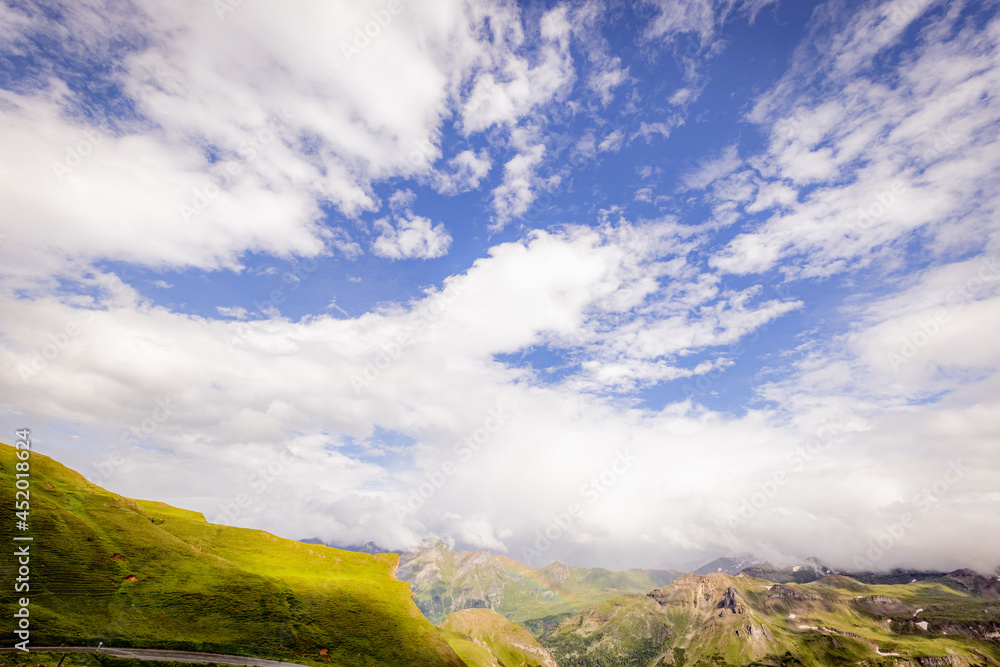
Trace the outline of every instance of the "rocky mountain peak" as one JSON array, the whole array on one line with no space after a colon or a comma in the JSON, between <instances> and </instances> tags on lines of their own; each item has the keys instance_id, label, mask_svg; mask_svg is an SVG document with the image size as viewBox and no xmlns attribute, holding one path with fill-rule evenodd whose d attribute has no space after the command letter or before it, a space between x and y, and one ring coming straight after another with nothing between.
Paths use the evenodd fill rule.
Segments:
<instances>
[{"instance_id":1,"label":"rocky mountain peak","mask_svg":"<svg viewBox=\"0 0 1000 667\"><path fill-rule=\"evenodd\" d=\"M444 551L448 552L453 551L452 547L447 543L439 538L435 537L430 537L423 540L415 550L416 552L423 551Z\"/></svg>"},{"instance_id":2,"label":"rocky mountain peak","mask_svg":"<svg viewBox=\"0 0 1000 667\"><path fill-rule=\"evenodd\" d=\"M542 568L539 573L544 580L551 585L560 583L566 580L570 573L570 567L557 560Z\"/></svg>"},{"instance_id":3,"label":"rocky mountain peak","mask_svg":"<svg viewBox=\"0 0 1000 667\"><path fill-rule=\"evenodd\" d=\"M734 587L728 587L723 595L718 607L723 610L728 611L734 614L746 614L746 609L740 601L738 593Z\"/></svg>"},{"instance_id":4,"label":"rocky mountain peak","mask_svg":"<svg viewBox=\"0 0 1000 667\"><path fill-rule=\"evenodd\" d=\"M961 569L949 573L947 577L961 584L970 590L985 598L996 599L1000 599L1000 578L994 577L984 576L970 569Z\"/></svg>"}]
</instances>

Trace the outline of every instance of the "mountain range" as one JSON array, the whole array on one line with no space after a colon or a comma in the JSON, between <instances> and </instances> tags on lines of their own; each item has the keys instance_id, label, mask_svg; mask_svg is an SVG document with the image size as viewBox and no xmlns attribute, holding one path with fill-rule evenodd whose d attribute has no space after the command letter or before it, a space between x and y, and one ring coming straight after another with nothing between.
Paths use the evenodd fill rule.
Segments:
<instances>
[{"instance_id":1,"label":"mountain range","mask_svg":"<svg viewBox=\"0 0 1000 667\"><path fill-rule=\"evenodd\" d=\"M775 567L749 556L705 564L706 574L682 574L669 570L610 570L573 567L558 562L536 569L496 554L456 551L440 540L429 540L407 553L366 553L283 539L262 531L209 524L201 514L153 501L126 498L102 489L50 458L32 452L29 529L16 535L30 540L30 604L33 645L146 647L225 653L339 667L608 667L842 665L916 667L1000 665L1000 578L961 569L947 574L906 572L837 574L814 558L790 567ZM0 504L14 505L15 451L0 444ZM20 566L9 548L0 563L12 581ZM102 656L108 667L144 667L144 661L123 664ZM3 536L11 544L15 525L3 522Z\"/></svg>"},{"instance_id":2,"label":"mountain range","mask_svg":"<svg viewBox=\"0 0 1000 667\"><path fill-rule=\"evenodd\" d=\"M692 574L703 575L717 573L736 575L748 568L768 565L767 561L755 557L751 555L744 555L736 557L720 557L701 566L691 572Z\"/></svg>"},{"instance_id":3,"label":"mountain range","mask_svg":"<svg viewBox=\"0 0 1000 667\"><path fill-rule=\"evenodd\" d=\"M1000 665L1000 605L955 586L947 578L902 585L868 585L834 574L806 584L777 584L743 574L735 576L718 573L705 575L682 575L671 584L642 595L627 595L607 600L570 617L540 639L561 666L588 667L627 665L638 667L733 665L829 667L835 665L959 666L957 665Z\"/></svg>"},{"instance_id":4,"label":"mountain range","mask_svg":"<svg viewBox=\"0 0 1000 667\"><path fill-rule=\"evenodd\" d=\"M432 622L438 623L454 612L472 608L488 608L538 633L545 627L598 601L628 593L643 593L674 580L681 573L670 570L651 570L635 569L617 572L599 568L572 567L557 561L537 570L509 558L482 551L456 551L439 539L429 539L415 550L401 554L397 577L411 584L416 604Z\"/></svg>"}]
</instances>

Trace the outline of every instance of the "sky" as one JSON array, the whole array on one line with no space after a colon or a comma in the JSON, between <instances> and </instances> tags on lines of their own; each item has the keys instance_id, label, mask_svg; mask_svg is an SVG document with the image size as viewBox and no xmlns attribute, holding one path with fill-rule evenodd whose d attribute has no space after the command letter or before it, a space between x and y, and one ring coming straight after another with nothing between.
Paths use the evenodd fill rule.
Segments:
<instances>
[{"instance_id":1,"label":"sky","mask_svg":"<svg viewBox=\"0 0 1000 667\"><path fill-rule=\"evenodd\" d=\"M781 564L815 556L840 569L1000 567L1000 19L995 1L644 0L570 3L493 0L176 0L2 1L0 15L0 409L8 443L27 427L37 448L111 491L197 510L216 523L263 529L288 538L408 549L430 536L541 566L553 561L610 568L660 567L746 552Z\"/></svg>"}]
</instances>

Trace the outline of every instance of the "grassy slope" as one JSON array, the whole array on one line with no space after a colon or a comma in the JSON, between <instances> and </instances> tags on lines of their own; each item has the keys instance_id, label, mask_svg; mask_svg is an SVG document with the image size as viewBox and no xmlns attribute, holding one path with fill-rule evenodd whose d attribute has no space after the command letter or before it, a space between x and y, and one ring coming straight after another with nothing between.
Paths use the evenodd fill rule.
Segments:
<instances>
[{"instance_id":1,"label":"grassy slope","mask_svg":"<svg viewBox=\"0 0 1000 667\"><path fill-rule=\"evenodd\" d=\"M526 630L493 611L486 609L470 609L453 613L440 626L450 644L470 667L556 667L556 663L545 649Z\"/></svg>"},{"instance_id":2,"label":"grassy slope","mask_svg":"<svg viewBox=\"0 0 1000 667\"><path fill-rule=\"evenodd\" d=\"M959 627L974 634L1000 618L1000 604L957 591L939 582L923 582L900 586L867 586L843 577L831 577L804 585L775 586L766 581L743 576L709 575L702 577L688 575L645 596L627 596L604 602L571 618L541 640L563 667L622 665L803 665L819 667L864 663L871 666L894 664L895 657L880 657L875 651L900 654L899 660L930 656L953 659L958 664L1000 664L1000 647L996 641L982 641L953 634ZM736 612L721 605L728 588L735 590ZM914 612L924 609L916 618L929 621L929 631L913 628ZM871 596L894 597L900 602L871 602ZM936 628L952 628L946 636Z\"/></svg>"},{"instance_id":3,"label":"grassy slope","mask_svg":"<svg viewBox=\"0 0 1000 667\"><path fill-rule=\"evenodd\" d=\"M599 603L565 621L552 633L542 637L542 643L553 655L561 667L576 665L584 667L626 666L655 664L673 638L673 630L666 616L654 601L643 595L626 595Z\"/></svg>"},{"instance_id":4,"label":"grassy slope","mask_svg":"<svg viewBox=\"0 0 1000 667\"><path fill-rule=\"evenodd\" d=\"M153 502L129 500L105 491L47 457L31 453L31 498L32 572L31 609L34 644L108 644L226 652L288 659L295 656L337 665L461 665L459 658L413 604L408 585L395 579L396 555L372 556L290 541L259 531L207 524L201 515ZM0 444L0 506L10 508L14 499L14 449ZM1 538L10 543L11 517L4 518ZM7 549L3 562L5 576L13 573L14 563ZM321 659L318 651L325 648L329 655Z\"/></svg>"}]
</instances>

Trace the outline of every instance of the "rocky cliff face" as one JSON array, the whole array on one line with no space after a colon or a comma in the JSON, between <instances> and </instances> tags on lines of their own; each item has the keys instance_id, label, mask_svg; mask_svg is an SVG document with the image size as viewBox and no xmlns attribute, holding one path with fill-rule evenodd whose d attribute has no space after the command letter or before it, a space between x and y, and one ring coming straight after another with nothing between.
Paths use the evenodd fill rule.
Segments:
<instances>
[{"instance_id":1,"label":"rocky cliff face","mask_svg":"<svg viewBox=\"0 0 1000 667\"><path fill-rule=\"evenodd\" d=\"M728 588L730 588L733 577L724 574L714 573L706 575L683 575L668 585L651 591L648 595L662 606L685 607L701 611L708 610L713 610L717 607Z\"/></svg>"},{"instance_id":2,"label":"rocky cliff face","mask_svg":"<svg viewBox=\"0 0 1000 667\"><path fill-rule=\"evenodd\" d=\"M740 603L738 594L735 588L729 587L724 594L722 600L719 605L721 609L729 611L734 614L746 614L746 608Z\"/></svg>"}]
</instances>

